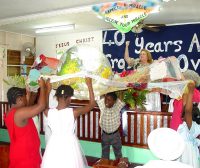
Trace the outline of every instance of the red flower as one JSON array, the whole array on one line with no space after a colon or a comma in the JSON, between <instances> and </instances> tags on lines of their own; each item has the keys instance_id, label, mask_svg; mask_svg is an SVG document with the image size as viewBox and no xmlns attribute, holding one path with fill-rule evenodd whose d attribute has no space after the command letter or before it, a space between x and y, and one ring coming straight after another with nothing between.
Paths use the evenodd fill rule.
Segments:
<instances>
[{"instance_id":1,"label":"red flower","mask_svg":"<svg viewBox=\"0 0 200 168\"><path fill-rule=\"evenodd\" d=\"M120 77L125 77L135 72L134 70L129 70L127 71L123 71L121 74L120 72Z\"/></svg>"},{"instance_id":2,"label":"red flower","mask_svg":"<svg viewBox=\"0 0 200 168\"><path fill-rule=\"evenodd\" d=\"M120 75L120 77L125 77L126 75L126 71L123 71Z\"/></svg>"},{"instance_id":3,"label":"red flower","mask_svg":"<svg viewBox=\"0 0 200 168\"><path fill-rule=\"evenodd\" d=\"M133 87L133 83L129 83L128 82L127 87Z\"/></svg>"},{"instance_id":4,"label":"red flower","mask_svg":"<svg viewBox=\"0 0 200 168\"><path fill-rule=\"evenodd\" d=\"M136 90L143 90L147 88L147 83L129 83L128 82L127 87L131 87Z\"/></svg>"},{"instance_id":5,"label":"red flower","mask_svg":"<svg viewBox=\"0 0 200 168\"><path fill-rule=\"evenodd\" d=\"M136 92L135 92L131 95L134 97L138 97L138 93Z\"/></svg>"},{"instance_id":6,"label":"red flower","mask_svg":"<svg viewBox=\"0 0 200 168\"><path fill-rule=\"evenodd\" d=\"M45 62L46 56L42 54L39 56L43 63L44 60Z\"/></svg>"}]
</instances>

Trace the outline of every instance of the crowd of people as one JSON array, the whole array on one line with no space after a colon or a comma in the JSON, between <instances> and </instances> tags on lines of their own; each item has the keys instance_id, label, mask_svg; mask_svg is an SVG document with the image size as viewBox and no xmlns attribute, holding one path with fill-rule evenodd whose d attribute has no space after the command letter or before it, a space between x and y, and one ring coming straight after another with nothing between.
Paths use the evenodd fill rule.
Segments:
<instances>
[{"instance_id":1,"label":"crowd of people","mask_svg":"<svg viewBox=\"0 0 200 168\"><path fill-rule=\"evenodd\" d=\"M115 92L108 93L97 100L95 100L92 83L92 79L86 77L85 80L89 93L89 100L88 104L82 107L72 108L70 107L71 99L74 93L74 91L72 87L68 85L60 85L55 92L55 100L50 99L52 91L52 87L49 78L46 82L42 77L39 81L39 87L40 85L37 101L26 91L28 90L15 87L11 87L7 93L8 102L11 108L5 115L5 121L8 131L10 139L10 163L9 168L53 168L58 167L83 168L87 167L87 162L75 133L76 124L76 120L79 116L90 112L96 104L99 106L100 112L100 119L99 123L102 131L102 142L101 140L102 153L101 157L105 159L110 159L110 147L112 146L116 159L123 159L121 139L119 129L121 123L120 116L120 110L124 107L125 103L118 98ZM200 134L200 113L198 107L193 102L200 102L200 91L194 87L199 87L199 77L191 79L190 75L186 77L191 80L188 84L182 99L174 101L174 109L171 122L171 128L176 130L183 138L187 146L179 159L179 161L192 166L195 168L200 168L199 159L199 151L200 141L198 137ZM46 143L46 146L43 158L41 156L39 135L32 118L43 112L48 124L46 126L50 131L51 135ZM148 50L142 49L138 59L130 58L128 48L130 42L127 41L125 48L124 58L128 65L136 69L150 65L153 61L151 54ZM152 104L156 101L160 102L160 92L156 93L150 93L157 98L152 100L152 97L148 103ZM128 166L123 162L119 162L119 167L123 168ZM151 111L161 111L161 106L157 109L148 109ZM55 105L51 108L52 101L56 101Z\"/></svg>"}]
</instances>

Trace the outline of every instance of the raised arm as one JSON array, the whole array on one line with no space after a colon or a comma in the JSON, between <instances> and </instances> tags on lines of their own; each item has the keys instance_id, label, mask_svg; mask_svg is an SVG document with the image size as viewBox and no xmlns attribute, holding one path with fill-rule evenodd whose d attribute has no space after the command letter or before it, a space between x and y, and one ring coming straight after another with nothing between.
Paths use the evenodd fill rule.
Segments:
<instances>
[{"instance_id":1,"label":"raised arm","mask_svg":"<svg viewBox=\"0 0 200 168\"><path fill-rule=\"evenodd\" d=\"M14 117L15 121L15 122L18 126L22 126L26 125L27 121L27 119L31 118L35 116L44 110L46 106L46 102L45 95L46 97L45 90L45 83L43 79L40 79L39 81L40 91L39 98L36 104L35 104L31 106L27 106L19 108L17 110Z\"/></svg>"},{"instance_id":2,"label":"raised arm","mask_svg":"<svg viewBox=\"0 0 200 168\"><path fill-rule=\"evenodd\" d=\"M45 116L47 117L48 116L49 106L49 98L52 87L51 82L50 84L50 79L48 79L46 83L46 109L44 111Z\"/></svg>"},{"instance_id":3,"label":"raised arm","mask_svg":"<svg viewBox=\"0 0 200 168\"><path fill-rule=\"evenodd\" d=\"M130 58L129 53L129 48L128 50L130 42L131 41L126 41L125 51L124 56L125 61L127 62L128 66L133 66L134 62L134 59L132 58Z\"/></svg>"},{"instance_id":4,"label":"raised arm","mask_svg":"<svg viewBox=\"0 0 200 168\"><path fill-rule=\"evenodd\" d=\"M32 92L27 89L26 90L26 94L27 102L27 106L30 106L35 104L37 97L38 93L36 92Z\"/></svg>"},{"instance_id":5,"label":"raised arm","mask_svg":"<svg viewBox=\"0 0 200 168\"><path fill-rule=\"evenodd\" d=\"M75 119L81 115L86 113L90 111L92 109L93 109L96 104L95 100L94 95L92 84L92 79L90 78L86 78L85 80L88 87L89 95L89 104L85 106L77 108L74 108L74 115Z\"/></svg>"},{"instance_id":6,"label":"raised arm","mask_svg":"<svg viewBox=\"0 0 200 168\"><path fill-rule=\"evenodd\" d=\"M188 84L188 94L184 95L183 100L184 108L183 108L185 112L185 114L184 119L187 124L188 128L190 129L192 125L192 115L193 101L192 101L194 89L195 88L195 84L192 82Z\"/></svg>"}]
</instances>

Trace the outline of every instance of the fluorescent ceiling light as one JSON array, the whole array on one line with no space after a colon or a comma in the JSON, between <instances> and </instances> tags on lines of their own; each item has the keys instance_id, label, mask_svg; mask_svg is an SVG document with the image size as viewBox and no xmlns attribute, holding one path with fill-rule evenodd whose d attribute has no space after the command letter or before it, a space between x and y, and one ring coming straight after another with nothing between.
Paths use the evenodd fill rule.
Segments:
<instances>
[{"instance_id":1,"label":"fluorescent ceiling light","mask_svg":"<svg viewBox=\"0 0 200 168\"><path fill-rule=\"evenodd\" d=\"M74 24L71 24L67 25L62 25L49 27L45 27L36 29L36 31L34 32L39 33L54 32L66 30L72 30L76 27L75 26Z\"/></svg>"}]
</instances>

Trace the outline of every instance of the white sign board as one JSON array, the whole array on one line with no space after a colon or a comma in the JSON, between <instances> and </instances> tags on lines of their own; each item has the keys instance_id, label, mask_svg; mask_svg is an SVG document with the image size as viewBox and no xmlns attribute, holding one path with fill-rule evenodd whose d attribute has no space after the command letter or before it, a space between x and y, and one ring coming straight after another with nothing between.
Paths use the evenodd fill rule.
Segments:
<instances>
[{"instance_id":1,"label":"white sign board","mask_svg":"<svg viewBox=\"0 0 200 168\"><path fill-rule=\"evenodd\" d=\"M102 51L102 31L94 31L92 32L84 32L80 33L66 34L50 36L42 36L36 37L36 55L39 56L40 54L44 54L45 56L50 57L58 58L60 57L62 52L66 51L73 46L81 44L85 44L93 46L97 48L101 51Z\"/></svg>"}]
</instances>

